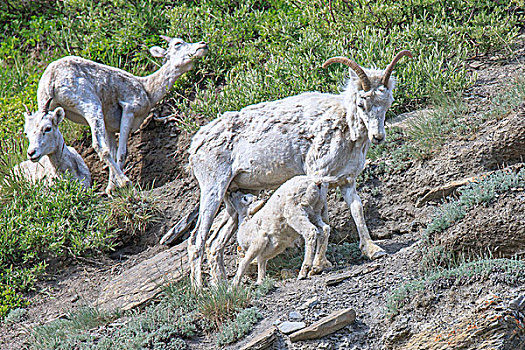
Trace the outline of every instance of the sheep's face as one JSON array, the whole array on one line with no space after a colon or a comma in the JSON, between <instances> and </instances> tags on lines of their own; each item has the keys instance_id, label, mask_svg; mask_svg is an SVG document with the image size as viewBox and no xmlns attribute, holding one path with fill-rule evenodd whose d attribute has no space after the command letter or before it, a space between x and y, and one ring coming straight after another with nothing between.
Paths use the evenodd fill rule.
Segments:
<instances>
[{"instance_id":1,"label":"sheep's face","mask_svg":"<svg viewBox=\"0 0 525 350\"><path fill-rule=\"evenodd\" d=\"M28 159L34 162L38 162L43 156L51 154L57 151L60 141L58 125L63 119L65 115L64 111L60 106L53 111L49 111L46 113L39 111L33 114L27 113L25 115L25 126L24 131L29 141L29 146L27 152Z\"/></svg>"},{"instance_id":2,"label":"sheep's face","mask_svg":"<svg viewBox=\"0 0 525 350\"><path fill-rule=\"evenodd\" d=\"M386 112L393 103L392 90L382 85L379 86L368 91L359 90L356 97L356 109L359 117L365 125L368 131L368 137L371 142L375 144L378 144L384 141L386 134L384 125Z\"/></svg>"},{"instance_id":3,"label":"sheep's face","mask_svg":"<svg viewBox=\"0 0 525 350\"><path fill-rule=\"evenodd\" d=\"M193 61L206 55L208 51L208 47L206 43L202 41L197 43L187 43L179 38L172 38L165 36L160 36L169 43L168 49L165 49L155 46L150 49L151 54L155 57L164 57L164 63L167 63L184 71L190 70L193 66Z\"/></svg>"},{"instance_id":4,"label":"sheep's face","mask_svg":"<svg viewBox=\"0 0 525 350\"><path fill-rule=\"evenodd\" d=\"M231 192L230 198L233 206L239 216L239 223L243 222L247 216L251 216L255 214L264 204L264 200L258 200L256 195L250 194L245 194L239 191Z\"/></svg>"}]
</instances>

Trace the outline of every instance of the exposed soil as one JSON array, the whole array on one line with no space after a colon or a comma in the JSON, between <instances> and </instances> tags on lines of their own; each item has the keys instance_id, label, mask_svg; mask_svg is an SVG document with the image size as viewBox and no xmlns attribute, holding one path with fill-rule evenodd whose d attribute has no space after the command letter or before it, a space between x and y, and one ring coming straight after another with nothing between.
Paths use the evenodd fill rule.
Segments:
<instances>
[{"instance_id":1,"label":"exposed soil","mask_svg":"<svg viewBox=\"0 0 525 350\"><path fill-rule=\"evenodd\" d=\"M264 317L246 339L230 347L234 350L279 319L286 320L290 311L300 310L307 324L343 307L353 307L357 313L357 322L320 340L291 343L286 336L281 336L277 349L374 349L397 348L417 338L417 334L431 327L437 333L446 331L462 317L472 312L478 299L492 293L499 295L503 304L525 293L525 283L507 283L495 277L435 283L431 291L418 293L394 318L386 317L387 298L402 284L416 278L421 257L420 240L425 226L431 219L437 203L430 202L417 208L418 200L426 190L453 180L458 180L521 162L525 154L525 105L500 120L492 120L481 126L475 136L469 139L452 140L430 160L415 160L405 169L388 173L374 172L358 190L364 203L367 223L374 237L382 238L377 242L390 254L379 261L359 260L348 266L340 267L303 281L290 279L278 282L275 290L256 302ZM163 220L147 232L137 247L123 247L113 258L79 259L49 271L48 278L37 286L37 292L30 296L31 305L24 320L16 325L0 325L0 349L24 349L31 327L58 318L69 310L92 303L105 283L125 270L163 250L156 242L175 222L198 205L199 190L195 181L185 168L187 164L187 149L192 136L169 123L152 120L131 137L127 173L131 180L150 190L162 213ZM496 247L504 243L498 233L502 230L515 238L511 245L506 245L505 256L523 254L525 239L524 211L525 193L518 189L500 197L486 207L477 207L441 237L441 243L453 250L482 248L485 240L491 240ZM470 115L475 116L488 108L490 99L508 82L508 78L524 74L524 42L516 57L509 61L480 58L481 66L477 64L478 81L466 95L470 100ZM355 241L357 237L350 213L340 195L335 190L330 194L329 213L333 230L332 242ZM89 167L100 189L105 187L108 174L89 145L90 140L84 140L76 145ZM329 288L324 281L335 274L356 269L362 265L371 266L370 272L349 279ZM191 339L189 346L196 349L216 349L211 337ZM300 306L314 295L318 303L302 310ZM372 162L371 169L378 165Z\"/></svg>"}]
</instances>

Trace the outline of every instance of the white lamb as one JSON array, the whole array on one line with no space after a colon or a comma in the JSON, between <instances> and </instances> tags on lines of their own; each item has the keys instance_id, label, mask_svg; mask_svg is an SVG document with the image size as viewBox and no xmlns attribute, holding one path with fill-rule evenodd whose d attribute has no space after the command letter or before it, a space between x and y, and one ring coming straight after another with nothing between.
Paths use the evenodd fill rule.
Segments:
<instances>
[{"instance_id":1,"label":"white lamb","mask_svg":"<svg viewBox=\"0 0 525 350\"><path fill-rule=\"evenodd\" d=\"M237 273L232 283L238 286L250 262L257 258L258 270L257 284L261 284L265 277L267 261L273 258L292 245L300 237L304 237L305 247L304 260L297 279L302 279L309 275L321 272L326 267L330 267L331 263L326 259L325 254L330 233L328 222L326 199L329 182L323 179L307 176L296 176L286 182L276 190L265 205L259 211L260 202L249 204L250 199L243 195L236 192L231 195L232 203L239 214L239 220L240 224L237 233L237 239L239 244L245 252L245 256L240 263Z\"/></svg>"},{"instance_id":2,"label":"white lamb","mask_svg":"<svg viewBox=\"0 0 525 350\"><path fill-rule=\"evenodd\" d=\"M68 173L74 178L81 182L86 189L91 186L91 178L90 171L81 157L73 147L66 146L63 136L58 127L64 118L65 113L61 106L52 111L48 110L48 104L41 111L34 114L25 113L25 132L29 141L29 146L27 152L28 159L15 167L14 172L19 175L34 183L44 180L47 181L54 179L63 174Z\"/></svg>"}]
</instances>

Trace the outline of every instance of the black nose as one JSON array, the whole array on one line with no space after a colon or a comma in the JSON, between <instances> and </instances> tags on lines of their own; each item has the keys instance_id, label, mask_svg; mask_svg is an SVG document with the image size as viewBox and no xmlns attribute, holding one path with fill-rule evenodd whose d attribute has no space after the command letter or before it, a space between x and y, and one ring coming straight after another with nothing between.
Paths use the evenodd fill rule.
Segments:
<instances>
[{"instance_id":1,"label":"black nose","mask_svg":"<svg viewBox=\"0 0 525 350\"><path fill-rule=\"evenodd\" d=\"M373 138L373 142L374 144L378 144L382 142L384 139L384 137L379 137L379 138L375 136Z\"/></svg>"},{"instance_id":2,"label":"black nose","mask_svg":"<svg viewBox=\"0 0 525 350\"><path fill-rule=\"evenodd\" d=\"M36 152L36 150L32 149L34 150L28 150L27 152L28 158L32 158L33 154L34 156Z\"/></svg>"}]
</instances>

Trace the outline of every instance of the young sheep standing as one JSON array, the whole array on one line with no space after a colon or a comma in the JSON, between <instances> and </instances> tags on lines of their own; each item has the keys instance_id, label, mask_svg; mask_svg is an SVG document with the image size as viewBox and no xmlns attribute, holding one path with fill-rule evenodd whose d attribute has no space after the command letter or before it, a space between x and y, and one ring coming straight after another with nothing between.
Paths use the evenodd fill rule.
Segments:
<instances>
[{"instance_id":1,"label":"young sheep standing","mask_svg":"<svg viewBox=\"0 0 525 350\"><path fill-rule=\"evenodd\" d=\"M261 283L265 277L267 261L273 258L292 245L300 237L304 237L305 247L305 255L298 279L320 272L326 267L330 267L331 263L327 260L325 254L331 229L328 224L326 199L328 188L328 182L324 179L320 179L307 176L296 176L286 182L275 191L264 206L258 212L259 203L255 203L256 207L248 204L249 200L243 197L239 198L239 192L233 193L231 197L232 202L239 215L239 227L237 233L237 241L245 253L232 284L238 285L250 263L257 257L258 271L257 285Z\"/></svg>"},{"instance_id":2,"label":"young sheep standing","mask_svg":"<svg viewBox=\"0 0 525 350\"><path fill-rule=\"evenodd\" d=\"M27 152L28 159L15 167L14 172L24 177L34 183L38 181L54 179L62 174L69 173L76 179L81 182L86 189L91 186L91 178L90 171L81 157L73 147L66 146L64 139L58 128L65 115L64 111L60 106L53 111L48 110L48 104L39 112L34 114L26 113L25 118L25 132L29 141L29 146Z\"/></svg>"},{"instance_id":3,"label":"young sheep standing","mask_svg":"<svg viewBox=\"0 0 525 350\"><path fill-rule=\"evenodd\" d=\"M355 180L364 167L366 154L371 143L381 143L385 137L384 121L386 112L393 101L392 92L394 84L391 74L398 60L405 56L411 56L409 51L404 50L397 55L385 70L364 69L348 58L338 57L327 60L323 67L333 63L343 63L350 67L351 77L344 92L338 95L315 92L309 92L275 101L261 103L244 108L238 112L227 112L200 129L193 139L189 151L189 162L200 187L200 203L197 227L191 234L188 245L188 252L192 283L197 287L202 287L202 261L206 242L215 216L224 199L229 214L234 213L228 202L228 193L238 189L257 191L264 189L275 188L296 175L308 175L344 177L338 184L355 220L360 239L360 247L364 255L372 259L382 256L386 253L371 240L364 218L362 203L356 191ZM217 253L212 262L212 276L223 278L220 263L226 237L235 231L236 221L231 219L215 239L220 242L213 252Z\"/></svg>"},{"instance_id":4,"label":"young sheep standing","mask_svg":"<svg viewBox=\"0 0 525 350\"><path fill-rule=\"evenodd\" d=\"M154 57L165 57L165 63L157 72L145 77L137 77L125 71L78 57L68 56L51 63L44 72L38 86L37 97L40 111L51 102L51 109L59 106L65 109L67 119L80 124L89 125L91 129L93 147L101 159L107 163L110 172L108 186L105 191L110 194L115 187L124 187L130 182L123 172L127 150L128 135L139 128L153 106L165 96L178 77L192 68L194 60L204 56L208 50L206 43L186 43L181 39L162 36L169 43L168 50L155 46L150 51ZM115 133L119 133L118 150L117 148Z\"/></svg>"}]
</instances>

